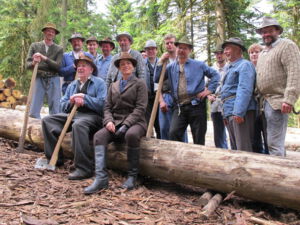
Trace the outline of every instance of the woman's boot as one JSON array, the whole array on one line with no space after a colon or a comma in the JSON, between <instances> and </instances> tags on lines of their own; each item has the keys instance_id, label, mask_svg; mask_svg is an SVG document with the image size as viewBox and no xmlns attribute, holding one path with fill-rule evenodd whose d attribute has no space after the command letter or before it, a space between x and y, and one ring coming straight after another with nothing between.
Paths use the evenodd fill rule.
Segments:
<instances>
[{"instance_id":1,"label":"woman's boot","mask_svg":"<svg viewBox=\"0 0 300 225\"><path fill-rule=\"evenodd\" d=\"M92 194L104 189L108 188L108 175L106 169L106 146L102 145L99 145L95 146L95 179L93 183L89 186L84 189L84 194Z\"/></svg>"}]
</instances>

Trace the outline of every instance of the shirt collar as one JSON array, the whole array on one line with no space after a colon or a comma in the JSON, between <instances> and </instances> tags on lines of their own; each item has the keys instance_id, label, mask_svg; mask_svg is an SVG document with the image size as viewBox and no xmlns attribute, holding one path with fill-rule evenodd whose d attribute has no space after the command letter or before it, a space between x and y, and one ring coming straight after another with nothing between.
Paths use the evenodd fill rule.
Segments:
<instances>
[{"instance_id":1,"label":"shirt collar","mask_svg":"<svg viewBox=\"0 0 300 225\"><path fill-rule=\"evenodd\" d=\"M241 60L243 60L242 56L241 58L238 59L233 62L229 62L228 65L229 63L229 67L233 67L238 64Z\"/></svg>"}]
</instances>

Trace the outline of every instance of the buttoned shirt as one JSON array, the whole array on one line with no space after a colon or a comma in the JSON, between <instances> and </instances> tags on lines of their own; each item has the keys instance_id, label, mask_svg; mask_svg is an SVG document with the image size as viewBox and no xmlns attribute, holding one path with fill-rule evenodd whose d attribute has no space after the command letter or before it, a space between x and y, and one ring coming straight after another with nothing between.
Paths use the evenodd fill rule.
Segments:
<instances>
[{"instance_id":1,"label":"buttoned shirt","mask_svg":"<svg viewBox=\"0 0 300 225\"><path fill-rule=\"evenodd\" d=\"M191 98L194 104L200 103L200 99L197 98L196 95L201 92L205 90L205 76L211 79L211 81L208 86L208 88L212 93L216 90L220 77L218 72L212 68L208 66L203 62L189 58L184 65L184 69L187 86L187 93ZM172 96L178 104L178 97L179 75L179 65L178 61L173 62L167 65L165 77L169 80ZM158 65L155 74L155 81L158 82L162 68L162 65Z\"/></svg>"},{"instance_id":2,"label":"buttoned shirt","mask_svg":"<svg viewBox=\"0 0 300 225\"><path fill-rule=\"evenodd\" d=\"M226 67L226 73L225 77L221 91L221 99L223 103L223 117L226 118L233 115L243 117L246 115L247 111L256 109L256 102L253 94L256 74L254 66L250 61L249 61L242 58L230 63Z\"/></svg>"},{"instance_id":3,"label":"buttoned shirt","mask_svg":"<svg viewBox=\"0 0 300 225\"><path fill-rule=\"evenodd\" d=\"M95 60L95 63L97 67L98 71L98 72L97 76L101 78L105 81L106 81L106 79L109 67L112 59L112 55L110 55L105 58L104 57L102 54L100 57Z\"/></svg>"}]
</instances>

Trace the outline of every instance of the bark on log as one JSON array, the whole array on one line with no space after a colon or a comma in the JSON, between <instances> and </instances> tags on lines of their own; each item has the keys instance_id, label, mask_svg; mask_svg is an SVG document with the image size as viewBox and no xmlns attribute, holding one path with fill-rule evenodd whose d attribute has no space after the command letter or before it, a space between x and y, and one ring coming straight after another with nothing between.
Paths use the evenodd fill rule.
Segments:
<instances>
[{"instance_id":1,"label":"bark on log","mask_svg":"<svg viewBox=\"0 0 300 225\"><path fill-rule=\"evenodd\" d=\"M16 80L15 82L14 78L7 78L4 83L6 88L8 88L12 89L16 87Z\"/></svg>"},{"instance_id":2,"label":"bark on log","mask_svg":"<svg viewBox=\"0 0 300 225\"><path fill-rule=\"evenodd\" d=\"M141 157L140 164L141 174L168 181L196 186L220 192L228 193L235 191L236 195L257 201L260 201L294 209L300 210L300 162L296 160L253 153L225 150L196 145L177 142L152 139L143 139L141 142ZM4 109L0 109L0 136L14 140L18 140L23 121L22 120L23 112L16 110ZM121 151L124 146L110 145L108 153L108 164L110 168L126 170L127 164L125 151ZM43 148L43 139L41 130L40 121L35 119L29 119L27 140ZM65 152L70 152L70 137L66 136L62 146Z\"/></svg>"}]
</instances>

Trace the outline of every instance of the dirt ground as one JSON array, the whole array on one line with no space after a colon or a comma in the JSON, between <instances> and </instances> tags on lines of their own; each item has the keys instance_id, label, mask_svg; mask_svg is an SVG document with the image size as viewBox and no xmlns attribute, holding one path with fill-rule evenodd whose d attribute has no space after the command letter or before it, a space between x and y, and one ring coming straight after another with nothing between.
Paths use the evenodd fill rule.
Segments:
<instances>
[{"instance_id":1,"label":"dirt ground","mask_svg":"<svg viewBox=\"0 0 300 225\"><path fill-rule=\"evenodd\" d=\"M254 224L276 225L283 224L300 225L300 212L292 210L275 207L271 205L259 203L240 198L233 195L226 200L207 218L201 215L202 210L199 202L199 198L205 190L153 180L145 177L140 178L140 184L138 189L131 191L124 191L119 188L125 178L125 174L115 171L109 170L110 180L109 189L94 195L86 196L82 194L82 190L91 183L92 179L81 181L68 181L67 176L71 167L71 160L55 172L35 170L34 166L36 159L42 156L41 152L27 151L21 154L16 152L16 143L0 138L0 224L33 224L37 225L64 224L80 225L84 224L145 224L149 225L180 224L229 224L249 225Z\"/></svg>"}]
</instances>

